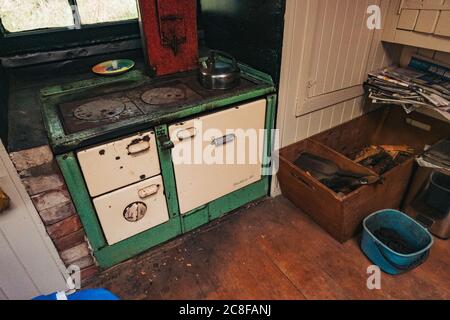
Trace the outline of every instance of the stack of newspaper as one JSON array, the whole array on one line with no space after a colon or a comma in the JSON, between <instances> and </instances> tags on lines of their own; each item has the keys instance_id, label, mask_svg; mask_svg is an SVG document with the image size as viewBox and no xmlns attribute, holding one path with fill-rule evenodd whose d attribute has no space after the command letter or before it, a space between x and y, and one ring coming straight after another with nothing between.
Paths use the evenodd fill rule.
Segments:
<instances>
[{"instance_id":1,"label":"stack of newspaper","mask_svg":"<svg viewBox=\"0 0 450 320\"><path fill-rule=\"evenodd\" d=\"M369 77L364 85L373 103L380 103L401 105L408 114L418 108L429 108L438 112L448 120L450 120L450 68L429 61L422 58L413 57L410 64L407 68L391 67L375 72L369 73Z\"/></svg>"}]
</instances>

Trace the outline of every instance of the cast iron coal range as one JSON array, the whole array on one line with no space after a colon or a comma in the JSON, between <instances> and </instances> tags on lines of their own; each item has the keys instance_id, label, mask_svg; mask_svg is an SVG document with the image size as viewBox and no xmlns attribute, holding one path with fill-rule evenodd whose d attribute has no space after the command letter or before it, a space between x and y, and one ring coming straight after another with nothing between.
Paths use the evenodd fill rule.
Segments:
<instances>
[{"instance_id":1,"label":"cast iron coal range","mask_svg":"<svg viewBox=\"0 0 450 320\"><path fill-rule=\"evenodd\" d=\"M208 90L204 88L198 83L197 72L190 72L172 76L168 79L156 79L151 82L130 90L121 91L88 99L79 100L59 105L59 112L66 133L71 134L94 128L119 122L136 117L150 115L157 110L160 111L162 107L170 111L182 106L191 105L197 105L206 102L208 99L215 98L224 94L229 95L236 94L240 91L257 87L256 83L243 79L238 87L227 91L217 90Z\"/></svg>"}]
</instances>

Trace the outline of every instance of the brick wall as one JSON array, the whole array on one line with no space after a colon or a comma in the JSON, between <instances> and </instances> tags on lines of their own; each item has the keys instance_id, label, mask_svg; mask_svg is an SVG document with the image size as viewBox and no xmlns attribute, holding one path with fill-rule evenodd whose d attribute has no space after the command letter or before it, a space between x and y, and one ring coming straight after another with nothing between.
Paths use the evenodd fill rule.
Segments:
<instances>
[{"instance_id":1,"label":"brick wall","mask_svg":"<svg viewBox=\"0 0 450 320\"><path fill-rule=\"evenodd\" d=\"M47 232L55 245L63 262L66 266L73 265L77 265L80 267L82 280L86 280L96 274L98 270L87 240L84 230L55 159L49 146L44 146L17 152L11 153L10 156L17 170L24 185L34 204L46 228Z\"/></svg>"}]
</instances>

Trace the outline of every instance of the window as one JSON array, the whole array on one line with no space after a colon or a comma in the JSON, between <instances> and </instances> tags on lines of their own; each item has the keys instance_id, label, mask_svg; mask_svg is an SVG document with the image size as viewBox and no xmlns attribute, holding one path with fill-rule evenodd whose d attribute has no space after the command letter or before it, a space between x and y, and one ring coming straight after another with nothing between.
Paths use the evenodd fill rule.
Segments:
<instances>
[{"instance_id":1,"label":"window","mask_svg":"<svg viewBox=\"0 0 450 320\"><path fill-rule=\"evenodd\" d=\"M90 0L77 0L78 8L81 20L81 24L94 24L108 22L114 22L139 18L138 17L136 0L127 1L121 0L98 0L94 1Z\"/></svg>"},{"instance_id":2,"label":"window","mask_svg":"<svg viewBox=\"0 0 450 320\"><path fill-rule=\"evenodd\" d=\"M27 31L36 29L51 28L68 27L73 26L74 22L71 8L68 2L64 0L0 0L0 19L6 31L11 32L16 32Z\"/></svg>"},{"instance_id":3,"label":"window","mask_svg":"<svg viewBox=\"0 0 450 320\"><path fill-rule=\"evenodd\" d=\"M25 0L0 0L0 17L4 30L9 33L15 33L25 31L33 31L41 29L62 28L83 28L83 25L91 25L95 24L116 22L136 19L138 15L136 0Z\"/></svg>"}]
</instances>

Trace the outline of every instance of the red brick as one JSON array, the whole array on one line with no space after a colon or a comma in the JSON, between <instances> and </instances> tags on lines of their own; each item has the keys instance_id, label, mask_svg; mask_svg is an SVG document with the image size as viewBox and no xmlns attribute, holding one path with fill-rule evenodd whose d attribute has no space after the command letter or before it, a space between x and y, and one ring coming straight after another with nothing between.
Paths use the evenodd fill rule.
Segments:
<instances>
[{"instance_id":1,"label":"red brick","mask_svg":"<svg viewBox=\"0 0 450 320\"><path fill-rule=\"evenodd\" d=\"M52 225L47 227L47 231L49 235L52 239L58 239L63 237L80 230L82 227L81 221L77 215L74 215L70 217Z\"/></svg>"},{"instance_id":2,"label":"red brick","mask_svg":"<svg viewBox=\"0 0 450 320\"><path fill-rule=\"evenodd\" d=\"M39 214L41 218L45 225L52 225L61 221L75 214L76 212L75 208L71 202L69 202L62 205L53 207L39 212Z\"/></svg>"},{"instance_id":3,"label":"red brick","mask_svg":"<svg viewBox=\"0 0 450 320\"><path fill-rule=\"evenodd\" d=\"M85 242L73 247L68 249L60 253L61 258L66 265L75 264L74 262L79 261L79 260L88 256L90 257L90 251L86 242ZM80 268L86 267L92 264L87 264L89 265L80 265Z\"/></svg>"},{"instance_id":4,"label":"red brick","mask_svg":"<svg viewBox=\"0 0 450 320\"><path fill-rule=\"evenodd\" d=\"M64 186L64 181L61 175L57 173L54 174L46 175L33 176L22 178L22 182L25 186L28 193L31 196L37 195L44 192L59 188Z\"/></svg>"},{"instance_id":5,"label":"red brick","mask_svg":"<svg viewBox=\"0 0 450 320\"><path fill-rule=\"evenodd\" d=\"M34 167L39 166L52 161L54 157L51 150L49 146L44 146L11 153L10 157L15 166L17 171L22 171Z\"/></svg>"},{"instance_id":6,"label":"red brick","mask_svg":"<svg viewBox=\"0 0 450 320\"><path fill-rule=\"evenodd\" d=\"M85 233L82 229L75 232L61 238L57 239L54 240L55 247L56 247L59 252L61 252L76 246L86 241L85 237Z\"/></svg>"},{"instance_id":7,"label":"red brick","mask_svg":"<svg viewBox=\"0 0 450 320\"><path fill-rule=\"evenodd\" d=\"M81 280L84 281L85 281L93 277L99 273L99 268L95 264L91 266L83 269L82 271L81 269Z\"/></svg>"},{"instance_id":8,"label":"red brick","mask_svg":"<svg viewBox=\"0 0 450 320\"><path fill-rule=\"evenodd\" d=\"M60 188L48 191L31 197L32 200L38 212L58 206L65 204L71 201L70 195L65 187L60 187Z\"/></svg>"},{"instance_id":9,"label":"red brick","mask_svg":"<svg viewBox=\"0 0 450 320\"><path fill-rule=\"evenodd\" d=\"M81 270L87 268L95 264L93 257L90 254L88 255L83 257L75 261L65 265L68 265L66 266L73 265L74 265L78 266Z\"/></svg>"}]
</instances>

